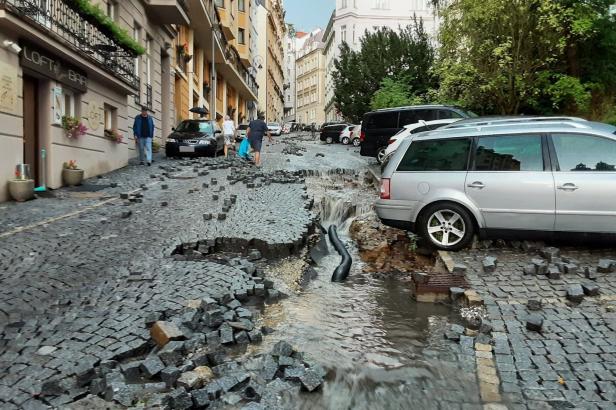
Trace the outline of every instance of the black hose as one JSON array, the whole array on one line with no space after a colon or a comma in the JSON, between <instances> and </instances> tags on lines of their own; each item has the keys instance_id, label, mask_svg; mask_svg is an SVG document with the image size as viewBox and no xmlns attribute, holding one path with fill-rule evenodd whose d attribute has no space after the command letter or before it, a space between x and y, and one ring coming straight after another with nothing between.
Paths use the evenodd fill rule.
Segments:
<instances>
[{"instance_id":1,"label":"black hose","mask_svg":"<svg viewBox=\"0 0 616 410\"><path fill-rule=\"evenodd\" d=\"M340 240L338 236L336 226L331 224L328 231L329 238L331 242L337 251L342 257L342 261L335 270L332 276L332 282L342 282L348 277L352 262L352 258L344 245Z\"/></svg>"}]
</instances>

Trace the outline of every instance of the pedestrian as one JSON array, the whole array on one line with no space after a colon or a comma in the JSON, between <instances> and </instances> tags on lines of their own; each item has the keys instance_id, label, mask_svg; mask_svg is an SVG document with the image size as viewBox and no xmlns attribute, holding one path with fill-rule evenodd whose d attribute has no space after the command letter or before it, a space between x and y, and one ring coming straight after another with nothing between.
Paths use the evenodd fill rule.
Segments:
<instances>
[{"instance_id":1,"label":"pedestrian","mask_svg":"<svg viewBox=\"0 0 616 410\"><path fill-rule=\"evenodd\" d=\"M260 114L256 120L252 120L249 124L247 131L247 137L249 141L251 147L254 153L255 165L260 167L260 157L262 146L263 136L267 134L269 142L272 142L272 138L266 123L264 120L265 119L263 114Z\"/></svg>"},{"instance_id":2,"label":"pedestrian","mask_svg":"<svg viewBox=\"0 0 616 410\"><path fill-rule=\"evenodd\" d=\"M152 142L154 135L154 123L152 117L150 116L146 107L141 107L141 114L136 116L133 125L133 131L136 145L139 152L139 156L140 164L143 165L147 160L147 165L150 166L152 162Z\"/></svg>"},{"instance_id":3,"label":"pedestrian","mask_svg":"<svg viewBox=\"0 0 616 410\"><path fill-rule=\"evenodd\" d=\"M231 119L229 115L226 115L223 124L224 148L224 154L226 158L228 154L228 147L234 145L235 131L235 124Z\"/></svg>"}]
</instances>

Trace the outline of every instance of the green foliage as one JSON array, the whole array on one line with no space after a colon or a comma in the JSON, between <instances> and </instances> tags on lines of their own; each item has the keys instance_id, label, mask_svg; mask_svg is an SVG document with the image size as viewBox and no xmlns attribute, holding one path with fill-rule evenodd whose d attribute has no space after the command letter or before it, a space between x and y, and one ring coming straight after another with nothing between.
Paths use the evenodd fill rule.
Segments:
<instances>
[{"instance_id":1,"label":"green foliage","mask_svg":"<svg viewBox=\"0 0 616 410\"><path fill-rule=\"evenodd\" d=\"M362 38L360 51L355 52L345 43L341 44L339 58L334 61L335 70L333 74L334 84L334 98L337 109L351 122L358 123L362 118L364 113L376 106L391 106L400 102L407 103L419 100L437 85L432 69L434 64L435 51L421 21L417 21L413 24L396 32L388 28L382 28L372 33L366 32Z\"/></svg>"},{"instance_id":2,"label":"green foliage","mask_svg":"<svg viewBox=\"0 0 616 410\"><path fill-rule=\"evenodd\" d=\"M443 21L439 35L442 46L437 71L441 81L439 92L440 100L454 101L463 106L484 113L513 114L522 113L554 114L558 113L594 115L603 109L595 106L597 100L603 108L606 98L612 104L616 80L616 22L607 14L611 0L435 0L441 10Z\"/></svg>"},{"instance_id":3,"label":"green foliage","mask_svg":"<svg viewBox=\"0 0 616 410\"><path fill-rule=\"evenodd\" d=\"M105 12L97 5L93 5L90 0L68 0L66 1L82 14L98 24L120 45L125 49L136 55L141 55L145 53L145 48L141 45L124 29L119 26L114 20L107 16Z\"/></svg>"},{"instance_id":4,"label":"green foliage","mask_svg":"<svg viewBox=\"0 0 616 410\"><path fill-rule=\"evenodd\" d=\"M397 80L386 77L381 83L381 87L374 95L371 101L371 108L374 110L378 109L395 107L418 104L422 102L421 98L416 96L412 96L410 92L410 88L407 81L403 80Z\"/></svg>"}]
</instances>

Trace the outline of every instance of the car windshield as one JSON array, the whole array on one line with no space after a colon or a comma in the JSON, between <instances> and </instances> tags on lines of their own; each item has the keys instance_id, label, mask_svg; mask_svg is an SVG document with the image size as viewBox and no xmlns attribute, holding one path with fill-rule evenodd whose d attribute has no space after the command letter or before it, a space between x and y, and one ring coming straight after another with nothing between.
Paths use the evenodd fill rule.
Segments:
<instances>
[{"instance_id":1,"label":"car windshield","mask_svg":"<svg viewBox=\"0 0 616 410\"><path fill-rule=\"evenodd\" d=\"M181 132L199 132L212 134L212 126L211 122L197 121L183 121L176 129L176 131Z\"/></svg>"}]
</instances>

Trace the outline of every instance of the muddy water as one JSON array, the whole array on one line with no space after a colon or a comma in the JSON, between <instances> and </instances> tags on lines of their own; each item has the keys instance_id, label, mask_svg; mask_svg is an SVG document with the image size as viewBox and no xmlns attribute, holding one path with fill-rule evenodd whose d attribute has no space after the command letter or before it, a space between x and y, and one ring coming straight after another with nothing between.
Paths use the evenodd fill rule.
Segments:
<instances>
[{"instance_id":1,"label":"muddy water","mask_svg":"<svg viewBox=\"0 0 616 410\"><path fill-rule=\"evenodd\" d=\"M384 279L365 272L353 242L348 236L348 229L354 217L364 212L371 212L370 206L374 193L364 188L339 190L331 189L322 181L310 187L320 209L322 225L326 230L331 223L337 224L340 236L352 255L354 262L348 281L341 283L331 283L331 274L341 260L325 236L313 254L317 276L300 294L288 298L277 304L266 306L263 316L276 331L266 338L261 348L266 351L279 340L286 340L322 364L329 372L322 394L312 395L305 394L286 403L288 408L366 409L385 408L436 408L440 405L434 397L437 387L445 391L458 390L464 395L465 385L475 385L474 373L464 374L449 342L444 340L443 333L448 323L459 322L459 314L446 305L420 304L413 301L407 284L390 275Z\"/></svg>"}]
</instances>

